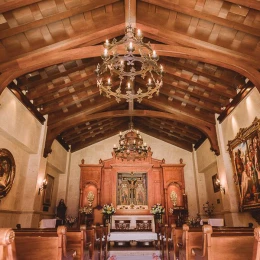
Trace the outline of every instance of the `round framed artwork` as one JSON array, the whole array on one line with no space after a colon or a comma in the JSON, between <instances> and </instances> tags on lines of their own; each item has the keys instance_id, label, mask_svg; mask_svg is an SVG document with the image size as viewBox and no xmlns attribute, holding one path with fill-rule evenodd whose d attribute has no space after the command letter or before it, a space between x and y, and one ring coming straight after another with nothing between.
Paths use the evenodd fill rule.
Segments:
<instances>
[{"instance_id":1,"label":"round framed artwork","mask_svg":"<svg viewBox=\"0 0 260 260\"><path fill-rule=\"evenodd\" d=\"M6 196L10 190L12 186L15 176L15 163L14 158L10 151L6 149L0 149L0 199Z\"/></svg>"}]
</instances>

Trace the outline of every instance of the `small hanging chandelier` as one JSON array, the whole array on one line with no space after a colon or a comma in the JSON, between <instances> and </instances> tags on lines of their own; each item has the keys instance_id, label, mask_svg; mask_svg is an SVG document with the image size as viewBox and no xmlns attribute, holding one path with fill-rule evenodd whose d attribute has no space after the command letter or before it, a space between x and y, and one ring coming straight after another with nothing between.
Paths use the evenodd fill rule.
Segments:
<instances>
[{"instance_id":1,"label":"small hanging chandelier","mask_svg":"<svg viewBox=\"0 0 260 260\"><path fill-rule=\"evenodd\" d=\"M126 132L123 136L122 132L120 132L119 137L120 137L119 141L119 145L118 147L115 143L113 149L116 157L123 160L125 159L129 161L130 160L136 161L134 160L136 159L141 160L146 158L148 154L148 152L150 148L148 148L146 143L143 143L143 140L138 130L135 130L132 123L130 123L130 129L126 131Z\"/></svg>"},{"instance_id":2,"label":"small hanging chandelier","mask_svg":"<svg viewBox=\"0 0 260 260\"><path fill-rule=\"evenodd\" d=\"M101 56L103 63L97 65L96 71L97 75L97 85L101 94L104 93L108 98L115 97L116 101L119 102L124 99L128 102L132 101L135 99L140 103L144 97L152 98L155 93L158 95L159 91L163 84L162 77L163 71L163 67L157 64L159 57L151 47L150 42L144 44L141 30L136 30L129 24L126 28L124 37L118 41L114 38L110 43L107 39L104 44L104 52ZM140 76L146 82L144 87L135 88L135 80L136 76ZM124 55L118 55L117 50L122 45L126 52ZM138 51L138 55L134 55L135 50Z\"/></svg>"}]
</instances>

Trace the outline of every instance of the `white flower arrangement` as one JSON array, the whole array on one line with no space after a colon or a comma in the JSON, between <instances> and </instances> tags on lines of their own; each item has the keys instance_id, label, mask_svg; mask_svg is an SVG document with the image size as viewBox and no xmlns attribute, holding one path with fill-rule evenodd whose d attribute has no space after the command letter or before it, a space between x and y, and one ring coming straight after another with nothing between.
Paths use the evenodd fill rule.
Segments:
<instances>
[{"instance_id":1,"label":"white flower arrangement","mask_svg":"<svg viewBox=\"0 0 260 260\"><path fill-rule=\"evenodd\" d=\"M157 203L158 204L153 205L150 212L155 215L156 214L164 214L165 213L165 209L161 204Z\"/></svg>"},{"instance_id":2,"label":"white flower arrangement","mask_svg":"<svg viewBox=\"0 0 260 260\"><path fill-rule=\"evenodd\" d=\"M102 213L105 214L111 215L115 213L116 211L116 210L113 205L112 202L109 206L109 204L105 204L102 209Z\"/></svg>"}]
</instances>

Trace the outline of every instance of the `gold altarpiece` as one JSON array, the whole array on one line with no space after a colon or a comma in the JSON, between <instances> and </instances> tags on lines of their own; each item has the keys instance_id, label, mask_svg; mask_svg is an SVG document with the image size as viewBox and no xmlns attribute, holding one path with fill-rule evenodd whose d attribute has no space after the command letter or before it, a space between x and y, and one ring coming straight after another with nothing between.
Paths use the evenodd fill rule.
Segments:
<instances>
[{"instance_id":1,"label":"gold altarpiece","mask_svg":"<svg viewBox=\"0 0 260 260\"><path fill-rule=\"evenodd\" d=\"M92 223L96 224L102 222L102 212L101 207L105 204L113 204L116 208L116 215L149 215L151 207L156 203L160 203L165 207L166 211L163 217L165 222L171 223L176 222L177 215L170 213L170 209L175 208L174 213L182 211L188 212L187 203L187 198L185 194L184 167L185 165L181 158L179 164L166 164L164 160L160 160L152 158L152 152L148 152L148 157L144 160L127 161L116 158L114 153L112 159L100 160L98 164L85 164L83 159L79 166L81 170L80 183L80 199L79 204L80 208L85 207L89 205L93 210L93 215ZM84 215L79 215L81 225L86 221Z\"/></svg>"}]
</instances>

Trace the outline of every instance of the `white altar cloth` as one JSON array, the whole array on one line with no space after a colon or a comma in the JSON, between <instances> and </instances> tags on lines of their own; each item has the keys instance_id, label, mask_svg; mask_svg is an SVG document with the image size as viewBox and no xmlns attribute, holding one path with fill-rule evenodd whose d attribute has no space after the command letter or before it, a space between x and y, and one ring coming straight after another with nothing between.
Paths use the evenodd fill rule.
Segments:
<instances>
[{"instance_id":1,"label":"white altar cloth","mask_svg":"<svg viewBox=\"0 0 260 260\"><path fill-rule=\"evenodd\" d=\"M141 241L152 241L157 240L157 233L153 232L111 232L107 239L110 241Z\"/></svg>"},{"instance_id":2,"label":"white altar cloth","mask_svg":"<svg viewBox=\"0 0 260 260\"><path fill-rule=\"evenodd\" d=\"M155 226L154 219L154 215L112 215L112 223L111 228L114 229L115 229L115 220L130 220L130 229L136 229L136 220L151 220L152 222L152 232L155 232Z\"/></svg>"},{"instance_id":3,"label":"white altar cloth","mask_svg":"<svg viewBox=\"0 0 260 260\"><path fill-rule=\"evenodd\" d=\"M201 219L201 220L200 224L203 225L203 222L207 222L209 225L214 226L224 226L224 219L220 218L211 218L207 219Z\"/></svg>"},{"instance_id":4,"label":"white altar cloth","mask_svg":"<svg viewBox=\"0 0 260 260\"><path fill-rule=\"evenodd\" d=\"M56 219L42 219L39 223L39 228L55 228L56 226Z\"/></svg>"}]
</instances>

